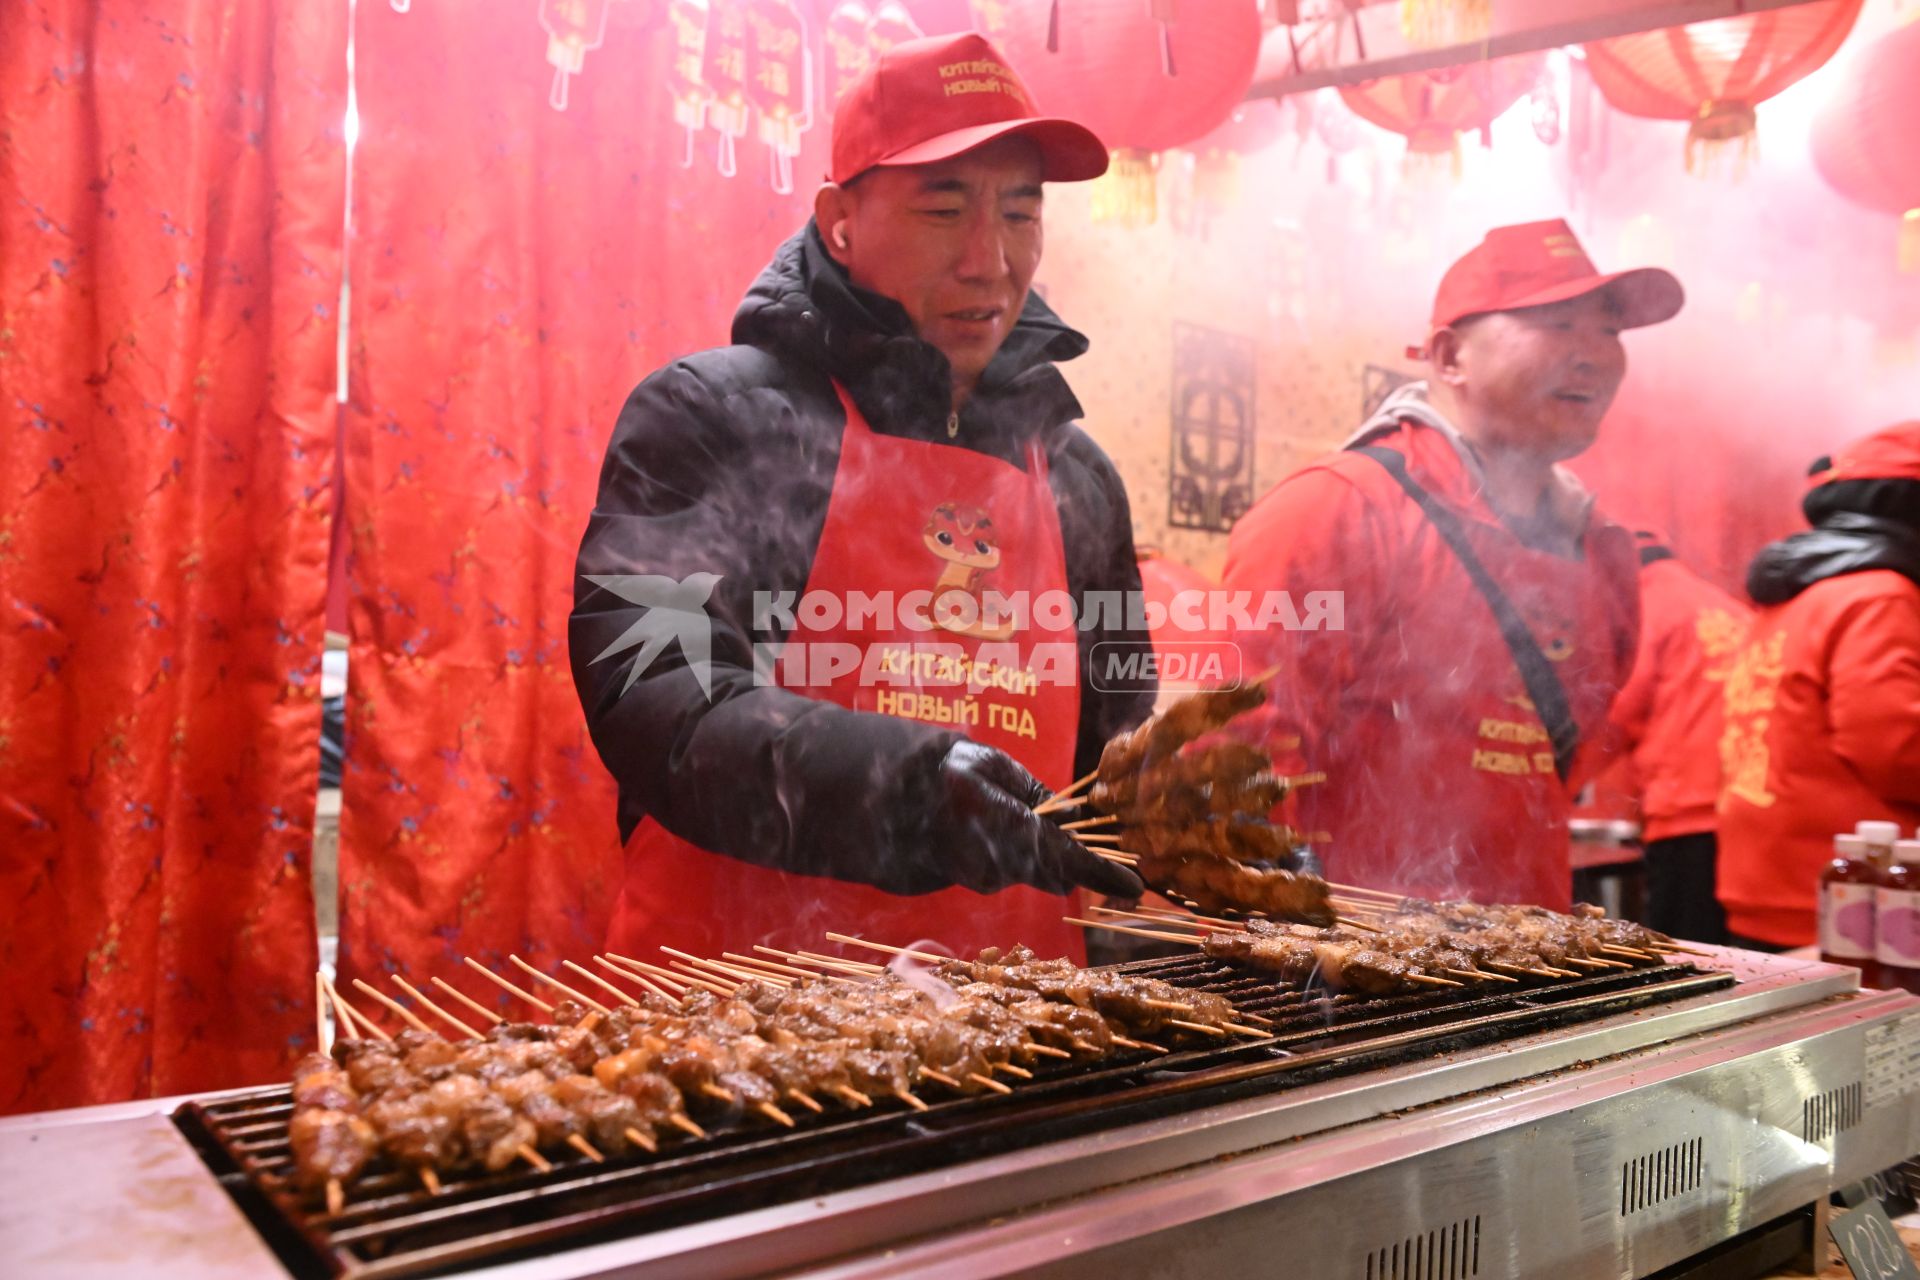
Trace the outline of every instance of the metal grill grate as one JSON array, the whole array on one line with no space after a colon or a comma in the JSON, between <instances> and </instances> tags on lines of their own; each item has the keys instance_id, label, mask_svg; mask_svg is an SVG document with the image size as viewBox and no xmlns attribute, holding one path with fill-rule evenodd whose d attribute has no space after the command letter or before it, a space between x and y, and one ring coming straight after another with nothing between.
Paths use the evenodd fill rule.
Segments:
<instances>
[{"instance_id":1,"label":"metal grill grate","mask_svg":"<svg viewBox=\"0 0 1920 1280\"><path fill-rule=\"evenodd\" d=\"M180 1109L175 1121L295 1275L367 1278L426 1274L703 1221L894 1178L1431 1054L1585 1021L1732 985L1731 976L1668 965L1464 998L1456 991L1380 999L1307 993L1199 955L1121 965L1122 969L1229 996L1238 1007L1273 1022L1273 1036L1085 1064L1034 1065L1035 1078L1006 1097L978 1095L935 1101L924 1114L891 1107L800 1115L793 1131L745 1126L643 1155L594 1164L581 1157L555 1157L551 1173L514 1172L446 1180L443 1193L431 1196L397 1170L363 1176L340 1215L288 1187L290 1094L284 1087ZM1446 1251L1422 1239L1380 1278L1426 1276L1409 1259L1452 1256L1451 1225Z\"/></svg>"}]
</instances>

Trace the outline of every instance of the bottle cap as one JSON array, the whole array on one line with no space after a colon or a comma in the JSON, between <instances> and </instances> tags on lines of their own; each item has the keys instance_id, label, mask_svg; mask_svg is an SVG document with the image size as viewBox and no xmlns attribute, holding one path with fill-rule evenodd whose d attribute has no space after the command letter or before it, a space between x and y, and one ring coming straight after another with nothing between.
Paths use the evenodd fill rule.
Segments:
<instances>
[{"instance_id":1,"label":"bottle cap","mask_svg":"<svg viewBox=\"0 0 1920 1280\"><path fill-rule=\"evenodd\" d=\"M1862 836L1855 834L1842 834L1835 837L1833 843L1834 852L1841 856L1864 858L1869 848L1869 842Z\"/></svg>"},{"instance_id":2,"label":"bottle cap","mask_svg":"<svg viewBox=\"0 0 1920 1280\"><path fill-rule=\"evenodd\" d=\"M1920 865L1920 838L1914 839L1903 839L1895 842L1894 849L1896 861Z\"/></svg>"},{"instance_id":3,"label":"bottle cap","mask_svg":"<svg viewBox=\"0 0 1920 1280\"><path fill-rule=\"evenodd\" d=\"M1889 845L1901 838L1902 832L1899 823L1880 821L1861 821L1856 825L1855 834L1866 839L1870 844Z\"/></svg>"}]
</instances>

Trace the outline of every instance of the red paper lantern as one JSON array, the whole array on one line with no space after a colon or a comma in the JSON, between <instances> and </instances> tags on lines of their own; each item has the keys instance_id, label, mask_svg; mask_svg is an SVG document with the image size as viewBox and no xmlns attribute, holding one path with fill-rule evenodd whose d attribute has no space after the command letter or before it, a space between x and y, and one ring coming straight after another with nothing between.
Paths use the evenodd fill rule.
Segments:
<instances>
[{"instance_id":1,"label":"red paper lantern","mask_svg":"<svg viewBox=\"0 0 1920 1280\"><path fill-rule=\"evenodd\" d=\"M859 0L845 0L829 12L825 28L823 75L825 102L830 110L835 107L848 88L869 66L872 56L869 40L869 29L872 19L871 11Z\"/></svg>"},{"instance_id":2,"label":"red paper lantern","mask_svg":"<svg viewBox=\"0 0 1920 1280\"><path fill-rule=\"evenodd\" d=\"M1894 30L1862 52L1849 79L1814 121L1810 137L1811 159L1824 180L1844 197L1867 208L1902 216L1899 263L1902 272L1920 272L1920 125L1920 22L1911 22Z\"/></svg>"},{"instance_id":3,"label":"red paper lantern","mask_svg":"<svg viewBox=\"0 0 1920 1280\"><path fill-rule=\"evenodd\" d=\"M758 138L769 148L770 182L777 194L790 194L793 190L792 166L801 149L801 136L812 126L812 51L804 18L793 0L748 0L748 73L745 92L758 117Z\"/></svg>"},{"instance_id":4,"label":"red paper lantern","mask_svg":"<svg viewBox=\"0 0 1920 1280\"><path fill-rule=\"evenodd\" d=\"M1025 0L1000 6L976 0L975 14L984 32L1000 46L1043 110L1072 118L1094 131L1109 148L1155 152L1192 143L1223 124L1245 97L1255 70L1262 32L1256 0Z\"/></svg>"},{"instance_id":5,"label":"red paper lantern","mask_svg":"<svg viewBox=\"0 0 1920 1280\"><path fill-rule=\"evenodd\" d=\"M737 172L737 140L746 135L752 114L746 95L749 49L746 0L709 0L703 51L702 79L711 94L706 109L706 121L719 135L717 161L720 172L730 178Z\"/></svg>"},{"instance_id":6,"label":"red paper lantern","mask_svg":"<svg viewBox=\"0 0 1920 1280\"><path fill-rule=\"evenodd\" d=\"M1852 28L1864 0L1815 0L1809 3L1607 39L1585 45L1587 63L1596 87L1612 106L1626 114L1648 118L1690 121L1685 154L1689 172L1712 150L1739 141L1743 157L1751 151L1756 106L1820 67L1834 54Z\"/></svg>"},{"instance_id":7,"label":"red paper lantern","mask_svg":"<svg viewBox=\"0 0 1920 1280\"><path fill-rule=\"evenodd\" d=\"M1435 71L1410 73L1339 88L1340 97L1355 114L1375 125L1406 137L1408 156L1458 156L1459 136L1463 132L1489 129L1491 122L1534 88L1544 65L1544 54L1536 53Z\"/></svg>"},{"instance_id":8,"label":"red paper lantern","mask_svg":"<svg viewBox=\"0 0 1920 1280\"><path fill-rule=\"evenodd\" d=\"M538 11L539 22L547 35L547 60L555 69L548 102L556 110L563 111L567 108L570 78L583 72L586 53L600 48L604 41L610 0L541 0Z\"/></svg>"},{"instance_id":9,"label":"red paper lantern","mask_svg":"<svg viewBox=\"0 0 1920 1280\"><path fill-rule=\"evenodd\" d=\"M668 0L668 29L673 42L673 52L667 77L674 122L686 130L682 166L692 165L695 136L704 125L711 93L703 78L705 38L708 13L705 0Z\"/></svg>"}]
</instances>

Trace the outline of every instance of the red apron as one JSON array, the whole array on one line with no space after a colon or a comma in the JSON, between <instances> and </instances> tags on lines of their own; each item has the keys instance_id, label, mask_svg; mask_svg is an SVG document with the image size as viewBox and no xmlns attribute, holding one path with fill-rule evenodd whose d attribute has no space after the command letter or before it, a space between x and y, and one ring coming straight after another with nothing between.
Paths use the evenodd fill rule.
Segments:
<instances>
[{"instance_id":1,"label":"red apron","mask_svg":"<svg viewBox=\"0 0 1920 1280\"><path fill-rule=\"evenodd\" d=\"M831 618L831 612L796 609L786 656L805 652L812 679L798 661L781 661L775 673L793 691L850 708L938 722L1006 752L1054 790L1070 782L1079 711L1078 681L1025 677L1078 650L1072 616L1036 608L1014 637L980 619L960 596L986 592L1033 601L1067 589L1060 528L1043 449L1030 443L1025 470L967 448L875 434L841 387L846 424L826 519L803 599L818 592L844 604L856 593L892 593L894 617ZM988 896L956 888L925 895L899 896L860 884L770 870L702 850L646 819L625 848L626 875L610 929L609 948L631 955L664 944L706 955L766 946L839 952L824 932L848 932L902 945L930 939L964 955L986 945L1028 944L1042 955L1082 955L1079 932L1062 922L1070 901L1022 886ZM819 654L860 655L853 669L823 683ZM913 628L906 615L949 622Z\"/></svg>"}]
</instances>

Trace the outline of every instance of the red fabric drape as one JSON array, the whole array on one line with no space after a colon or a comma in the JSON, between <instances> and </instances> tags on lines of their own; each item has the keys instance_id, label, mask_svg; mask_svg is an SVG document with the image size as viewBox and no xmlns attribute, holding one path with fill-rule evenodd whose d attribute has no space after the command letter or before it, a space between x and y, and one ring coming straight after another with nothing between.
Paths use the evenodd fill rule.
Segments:
<instances>
[{"instance_id":1,"label":"red fabric drape","mask_svg":"<svg viewBox=\"0 0 1920 1280\"><path fill-rule=\"evenodd\" d=\"M574 555L592 505L603 450L626 393L672 355L725 342L731 309L778 242L804 222L825 157L825 113L804 137L791 196L773 194L769 153L752 131L738 141L738 177L716 173L716 134L700 129L683 168L687 134L671 120L671 24L612 25L570 85L566 111L550 108L546 36L528 11L417 3L404 15L381 3L360 6L355 51L362 130L355 165L351 404L346 445L352 640L342 838L342 964L348 973L457 974L460 957L578 958L599 946L619 871L612 785L591 745L571 682L566 644Z\"/></svg>"},{"instance_id":2,"label":"red fabric drape","mask_svg":"<svg viewBox=\"0 0 1920 1280\"><path fill-rule=\"evenodd\" d=\"M342 7L257 0L49 0L0 5L0 402L6 415L0 468L0 780L0 1112L58 1107L268 1080L310 1043L315 939L308 865L317 768L318 696L344 166L339 129L346 98Z\"/></svg>"}]
</instances>

